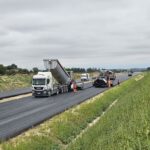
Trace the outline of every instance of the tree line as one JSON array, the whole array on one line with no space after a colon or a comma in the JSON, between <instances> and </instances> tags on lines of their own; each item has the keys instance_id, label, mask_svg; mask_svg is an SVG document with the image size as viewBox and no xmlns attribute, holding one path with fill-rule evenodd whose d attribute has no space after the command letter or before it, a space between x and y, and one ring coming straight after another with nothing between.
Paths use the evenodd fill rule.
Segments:
<instances>
[{"instance_id":1,"label":"tree line","mask_svg":"<svg viewBox=\"0 0 150 150\"><path fill-rule=\"evenodd\" d=\"M7 66L5 66L2 64L0 64L0 75L14 75L18 73L21 74L35 74L39 71L41 71L36 67L35 67L30 70L29 70L25 68L19 68L16 64L12 64ZM83 73L88 72L86 73L99 72L104 72L102 71L106 69L92 68L86 68L88 69L82 68L64 68L68 71L73 71L75 73ZM112 69L113 72L122 72L127 71L126 69ZM150 67L149 67L146 69L150 71Z\"/></svg>"},{"instance_id":2,"label":"tree line","mask_svg":"<svg viewBox=\"0 0 150 150\"><path fill-rule=\"evenodd\" d=\"M39 71L42 71L40 70L36 67L35 67L31 70L29 70L25 68L19 68L16 64L12 64L7 66L5 66L2 64L0 64L0 75L8 75L23 74L35 74ZM100 69L96 68L86 68L88 69L82 68L65 68L65 70L69 71L73 71L75 73L82 73L89 72L87 73L98 72L96 71L100 72Z\"/></svg>"},{"instance_id":3,"label":"tree line","mask_svg":"<svg viewBox=\"0 0 150 150\"><path fill-rule=\"evenodd\" d=\"M5 65L0 64L0 75L8 75L23 74L29 74L34 73L35 75L38 71L38 69L39 68L35 67L31 70L29 70L25 68L19 68L16 64L12 64L7 66L3 66Z\"/></svg>"},{"instance_id":4,"label":"tree line","mask_svg":"<svg viewBox=\"0 0 150 150\"><path fill-rule=\"evenodd\" d=\"M96 68L90 68L84 69L86 68L64 68L68 71L73 71L75 73L87 73L85 72L89 73L96 72L100 72L100 69Z\"/></svg>"}]
</instances>

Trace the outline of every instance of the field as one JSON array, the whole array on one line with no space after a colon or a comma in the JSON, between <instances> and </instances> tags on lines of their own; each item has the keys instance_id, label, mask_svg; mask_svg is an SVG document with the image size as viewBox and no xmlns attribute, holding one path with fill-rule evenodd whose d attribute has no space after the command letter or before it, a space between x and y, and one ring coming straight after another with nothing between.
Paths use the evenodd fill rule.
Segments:
<instances>
[{"instance_id":1,"label":"field","mask_svg":"<svg viewBox=\"0 0 150 150\"><path fill-rule=\"evenodd\" d=\"M4 150L61 150L65 149L70 150L136 150L146 150L150 149L150 121L149 117L150 111L150 94L149 90L150 84L150 73L146 73L137 77L134 77L120 85L113 88L85 102L80 105L74 107L36 127L15 138L10 140L6 142L1 142L1 149ZM114 105L110 105L115 101Z\"/></svg>"},{"instance_id":2,"label":"field","mask_svg":"<svg viewBox=\"0 0 150 150\"><path fill-rule=\"evenodd\" d=\"M12 90L24 87L29 87L31 86L31 82L32 76L30 75L21 74L17 74L15 75L10 76L4 75L5 76L0 76L0 92L5 91Z\"/></svg>"}]
</instances>

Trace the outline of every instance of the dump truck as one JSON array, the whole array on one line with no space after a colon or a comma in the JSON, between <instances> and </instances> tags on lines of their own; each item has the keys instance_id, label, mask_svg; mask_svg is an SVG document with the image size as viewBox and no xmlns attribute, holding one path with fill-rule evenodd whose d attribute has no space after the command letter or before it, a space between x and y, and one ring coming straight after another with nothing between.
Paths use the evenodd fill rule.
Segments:
<instances>
[{"instance_id":1,"label":"dump truck","mask_svg":"<svg viewBox=\"0 0 150 150\"><path fill-rule=\"evenodd\" d=\"M50 96L56 94L72 91L71 85L75 83L76 83L76 84L78 89L83 89L84 87L84 83L80 82L77 83L76 82L76 81L72 79L72 71L70 74L65 70L57 59L43 59L46 70L45 72L38 72L38 74L33 76L32 83L32 95L36 97L41 96Z\"/></svg>"}]
</instances>

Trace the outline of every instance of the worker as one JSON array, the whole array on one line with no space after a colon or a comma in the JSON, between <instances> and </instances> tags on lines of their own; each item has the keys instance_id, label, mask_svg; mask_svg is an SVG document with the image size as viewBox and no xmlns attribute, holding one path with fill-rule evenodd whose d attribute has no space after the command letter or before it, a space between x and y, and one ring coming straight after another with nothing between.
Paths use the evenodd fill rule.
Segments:
<instances>
[{"instance_id":1,"label":"worker","mask_svg":"<svg viewBox=\"0 0 150 150\"><path fill-rule=\"evenodd\" d=\"M107 73L106 81L107 79L107 86L110 87L111 87L111 83L109 75Z\"/></svg>"},{"instance_id":2,"label":"worker","mask_svg":"<svg viewBox=\"0 0 150 150\"><path fill-rule=\"evenodd\" d=\"M77 87L76 82L73 82L73 91L76 92L77 92Z\"/></svg>"},{"instance_id":3,"label":"worker","mask_svg":"<svg viewBox=\"0 0 150 150\"><path fill-rule=\"evenodd\" d=\"M112 82L109 78L108 83L108 87L110 88L112 84Z\"/></svg>"},{"instance_id":4,"label":"worker","mask_svg":"<svg viewBox=\"0 0 150 150\"><path fill-rule=\"evenodd\" d=\"M75 81L72 81L71 88L73 91L73 92L77 92L77 86Z\"/></svg>"}]
</instances>

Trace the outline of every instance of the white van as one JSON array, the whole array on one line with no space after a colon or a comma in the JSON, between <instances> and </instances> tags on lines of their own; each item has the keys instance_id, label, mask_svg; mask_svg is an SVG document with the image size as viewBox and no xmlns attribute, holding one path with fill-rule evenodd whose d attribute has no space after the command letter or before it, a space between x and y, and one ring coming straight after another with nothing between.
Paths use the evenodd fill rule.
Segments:
<instances>
[{"instance_id":1,"label":"white van","mask_svg":"<svg viewBox=\"0 0 150 150\"><path fill-rule=\"evenodd\" d=\"M89 81L90 79L90 77L89 73L83 73L85 74L81 74L81 81Z\"/></svg>"}]
</instances>

